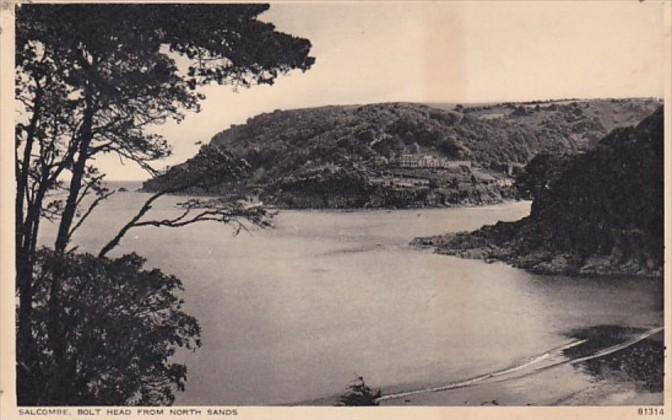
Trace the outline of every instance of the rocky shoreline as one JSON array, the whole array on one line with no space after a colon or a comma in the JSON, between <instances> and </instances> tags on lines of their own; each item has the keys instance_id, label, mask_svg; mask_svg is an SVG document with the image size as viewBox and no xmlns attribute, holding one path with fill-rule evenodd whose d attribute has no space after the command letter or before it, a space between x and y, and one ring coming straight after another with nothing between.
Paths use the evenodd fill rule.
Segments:
<instances>
[{"instance_id":1,"label":"rocky shoreline","mask_svg":"<svg viewBox=\"0 0 672 420\"><path fill-rule=\"evenodd\" d=\"M410 244L420 247L433 247L437 253L488 261L499 261L540 274L558 274L580 276L625 276L662 277L663 271L663 107L634 127L615 130L589 152L569 158L541 182L533 183L531 190L533 201L530 215L516 222L501 222L483 227L473 232L448 233L443 235L414 239Z\"/></svg>"},{"instance_id":2,"label":"rocky shoreline","mask_svg":"<svg viewBox=\"0 0 672 420\"><path fill-rule=\"evenodd\" d=\"M576 253L547 250L520 250L520 243L510 240L506 232L515 229L520 222L501 222L496 225L485 226L478 231L451 233L435 236L414 238L410 244L415 247L422 248L432 248L438 254L481 260L490 263L499 261L540 275L561 275L590 277L595 276L633 276L651 278L662 278L662 266L658 266L651 260L642 261L636 258L623 260L614 255L594 255L587 257L582 257Z\"/></svg>"}]
</instances>

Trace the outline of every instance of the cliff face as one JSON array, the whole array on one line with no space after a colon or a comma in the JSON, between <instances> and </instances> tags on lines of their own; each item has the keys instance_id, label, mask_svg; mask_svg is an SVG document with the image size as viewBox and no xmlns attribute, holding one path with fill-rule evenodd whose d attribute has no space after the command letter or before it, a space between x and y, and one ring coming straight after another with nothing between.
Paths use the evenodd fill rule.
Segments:
<instances>
[{"instance_id":1,"label":"cliff face","mask_svg":"<svg viewBox=\"0 0 672 420\"><path fill-rule=\"evenodd\" d=\"M250 163L250 178L240 186L220 185L198 193L223 194L232 189L253 190L266 202L286 207L405 207L495 203L514 194L511 184L514 170L523 166L538 153L576 153L590 148L613 127L633 124L655 109L657 101L650 99L601 100L492 105L443 109L420 104L392 103L357 106L334 106L267 113L249 119L246 124L232 127L214 136L210 143ZM398 163L401 156L429 157L442 164L413 167ZM164 188L172 183L169 173L145 183L143 189L152 191Z\"/></svg>"},{"instance_id":2,"label":"cliff face","mask_svg":"<svg viewBox=\"0 0 672 420\"><path fill-rule=\"evenodd\" d=\"M628 274L651 276L662 276L664 233L663 179L663 111L661 107L635 127L616 129L602 140L590 151L551 166L559 170L541 187L533 188L533 202L530 216L519 221L486 226L474 232L415 239L415 245L435 246L439 253L491 260L502 260L519 267L546 274L556 273L589 275Z\"/></svg>"}]
</instances>

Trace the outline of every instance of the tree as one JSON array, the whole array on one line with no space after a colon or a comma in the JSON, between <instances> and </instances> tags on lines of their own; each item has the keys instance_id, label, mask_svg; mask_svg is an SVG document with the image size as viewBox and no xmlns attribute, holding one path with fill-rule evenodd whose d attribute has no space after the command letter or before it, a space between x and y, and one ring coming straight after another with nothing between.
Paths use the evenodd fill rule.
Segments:
<instances>
[{"instance_id":1,"label":"tree","mask_svg":"<svg viewBox=\"0 0 672 420\"><path fill-rule=\"evenodd\" d=\"M40 223L45 219L58 223L58 233L55 242L49 301L50 313L64 313L57 291L62 287L70 243L76 231L99 204L112 193L102 184L104 176L93 164L99 154L116 154L122 162L129 161L156 175L151 163L170 154L170 147L163 137L148 132L148 128L171 119L182 120L186 111L198 111L203 96L196 90L198 86L212 82L241 88L256 84L272 84L276 77L293 69L307 70L315 60L309 56L310 41L275 31L273 24L257 20L258 15L268 9L268 5L186 5L73 4L69 5L20 5L16 10L16 99L21 105L19 120L16 125L16 282L19 301L17 321L18 394L21 405L36 402L31 390L40 376L39 355L34 320L36 248ZM191 202L184 207L187 214L177 221L155 224L159 226L181 225L189 221L214 220L229 222L244 214L238 209L218 203ZM192 182L205 182L217 176L239 176L242 171L226 172L243 166L226 157L216 172L191 178ZM65 349L63 325L55 322L45 332L52 350ZM55 352L55 366L67 363L67 353ZM121 240L122 232L99 254L104 255ZM156 195L139 210L140 218L150 210ZM175 185L157 194L180 191ZM124 232L142 222L137 218Z\"/></svg>"},{"instance_id":2,"label":"tree","mask_svg":"<svg viewBox=\"0 0 672 420\"><path fill-rule=\"evenodd\" d=\"M358 376L348 387L345 393L340 398L340 404L347 406L375 406L379 405L378 401L382 394L381 388L374 392L373 389L366 384L362 376Z\"/></svg>"},{"instance_id":3,"label":"tree","mask_svg":"<svg viewBox=\"0 0 672 420\"><path fill-rule=\"evenodd\" d=\"M440 151L445 155L453 158L458 159L462 157L462 147L455 137L444 136L440 141L437 146L438 150Z\"/></svg>"},{"instance_id":4,"label":"tree","mask_svg":"<svg viewBox=\"0 0 672 420\"><path fill-rule=\"evenodd\" d=\"M565 156L557 156L546 153L540 153L533 158L526 166L524 172L517 177L515 183L517 189L521 197L528 199L542 199L548 195L550 186L565 169L570 160Z\"/></svg>"},{"instance_id":5,"label":"tree","mask_svg":"<svg viewBox=\"0 0 672 420\"><path fill-rule=\"evenodd\" d=\"M151 210L153 203L164 194L180 192L189 188L200 187L206 189L219 183L228 181L232 182L245 178L249 175L250 165L246 162L235 158L229 153L214 146L203 145L195 157L188 160L185 164L172 168L164 175L170 180L147 200L132 219L125 225L118 232L99 252L98 257L104 257L110 251L119 244L124 235L131 229L144 226L165 227L180 227L197 222L210 221L235 224L238 231L245 228L244 220L257 226L266 227L270 226L269 215L265 208L256 206L252 207L247 207L239 203L232 203L220 198L206 200L193 198L177 205L182 209L182 213L172 219L146 220L142 218Z\"/></svg>"},{"instance_id":6,"label":"tree","mask_svg":"<svg viewBox=\"0 0 672 420\"><path fill-rule=\"evenodd\" d=\"M142 405L159 405L172 403L174 399L173 388L184 389L186 378L185 365L170 362L169 358L179 346L193 349L200 346L200 329L197 320L181 311L183 301L174 294L183 288L180 280L156 270L143 270L144 259L133 253L117 259L99 258L89 254L58 254L44 247L36 253L35 276L36 280L33 307L33 332L36 337L36 351L39 355L40 366L30 392L35 398L35 404L64 405L115 405L121 402ZM62 341L67 362L62 365L47 338L54 322L61 324L66 338ZM62 259L59 263L64 269L59 289L53 291L54 259ZM62 311L54 316L50 302L54 298L59 300Z\"/></svg>"}]
</instances>

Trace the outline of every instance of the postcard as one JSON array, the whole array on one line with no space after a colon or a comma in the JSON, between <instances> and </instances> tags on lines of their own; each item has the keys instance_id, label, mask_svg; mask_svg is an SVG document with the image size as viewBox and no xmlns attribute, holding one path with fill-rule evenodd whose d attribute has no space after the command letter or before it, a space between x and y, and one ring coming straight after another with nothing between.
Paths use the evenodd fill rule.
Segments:
<instances>
[{"instance_id":1,"label":"postcard","mask_svg":"<svg viewBox=\"0 0 672 420\"><path fill-rule=\"evenodd\" d=\"M672 2L647 0L584 2L549 1L187 2L3 2L1 10L1 187L0 417L4 419L140 419L144 418L343 419L504 419L662 419L671 414L670 337L670 209L670 102L672 90Z\"/></svg>"}]
</instances>

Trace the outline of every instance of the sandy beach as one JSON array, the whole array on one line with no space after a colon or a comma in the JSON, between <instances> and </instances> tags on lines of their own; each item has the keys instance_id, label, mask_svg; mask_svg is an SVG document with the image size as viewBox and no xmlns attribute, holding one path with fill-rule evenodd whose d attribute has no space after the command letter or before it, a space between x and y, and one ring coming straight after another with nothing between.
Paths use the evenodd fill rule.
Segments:
<instances>
[{"instance_id":1,"label":"sandy beach","mask_svg":"<svg viewBox=\"0 0 672 420\"><path fill-rule=\"evenodd\" d=\"M589 344L590 340L579 345L561 351L563 357L571 356L578 357L572 361L558 362L554 366L528 367L497 377L490 378L475 384L443 391L418 392L412 395L383 399L380 405L467 406L543 406L566 405L589 406L630 405L663 405L663 331L658 331L632 344L615 345L608 350L599 350L592 356L579 356L581 347ZM593 342L618 340L618 333L611 337L594 337ZM622 337L632 331L621 331Z\"/></svg>"},{"instance_id":2,"label":"sandy beach","mask_svg":"<svg viewBox=\"0 0 672 420\"><path fill-rule=\"evenodd\" d=\"M441 385L432 384L406 389L402 386L383 389L379 404L389 406L566 406L612 406L617 405L654 406L663 404L663 354L664 350L663 331L660 327L644 331L613 326L601 326L577 331L579 337L566 345L507 368ZM338 395L327 398L303 402L296 405L311 405L315 406L338 405Z\"/></svg>"}]
</instances>

